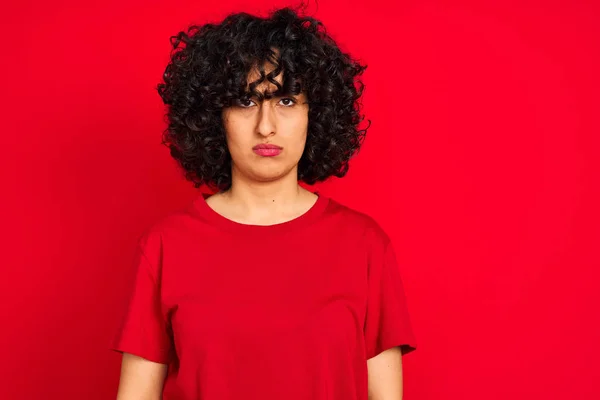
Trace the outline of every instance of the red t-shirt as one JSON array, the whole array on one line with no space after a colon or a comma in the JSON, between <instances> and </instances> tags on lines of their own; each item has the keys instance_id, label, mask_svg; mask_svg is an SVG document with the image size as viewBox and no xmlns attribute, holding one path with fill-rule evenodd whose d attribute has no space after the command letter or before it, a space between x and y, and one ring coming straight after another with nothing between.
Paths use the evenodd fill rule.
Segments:
<instances>
[{"instance_id":1,"label":"red t-shirt","mask_svg":"<svg viewBox=\"0 0 600 400\"><path fill-rule=\"evenodd\" d=\"M389 237L372 218L321 195L311 209L299 217L284 223L267 226L241 224L225 218L209 207L202 195L189 208L171 214L148 229L140 240L135 263L135 282L124 320L113 345L113 349L134 354L155 362L170 364L163 392L163 400L250 400L254 399L319 400L367 400L368 389L366 360L389 348L400 345L403 355L417 347L410 323L401 276Z\"/></svg>"}]
</instances>

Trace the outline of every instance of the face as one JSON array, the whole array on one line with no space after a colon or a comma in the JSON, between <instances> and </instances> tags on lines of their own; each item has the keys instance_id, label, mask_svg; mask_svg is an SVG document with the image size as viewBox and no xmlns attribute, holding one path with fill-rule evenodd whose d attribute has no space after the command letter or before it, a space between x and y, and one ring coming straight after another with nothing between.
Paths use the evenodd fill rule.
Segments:
<instances>
[{"instance_id":1,"label":"face","mask_svg":"<svg viewBox=\"0 0 600 400\"><path fill-rule=\"evenodd\" d=\"M280 97L275 96L261 101L254 97L223 109L222 117L226 134L226 138L232 161L232 176L260 182L268 182L277 180L287 177L297 179L298 163L303 153L306 141L308 121L308 106L306 96L303 94ZM274 93L277 87L265 79L256 89L260 92L270 91ZM248 82L252 82L261 77L257 70L253 70L248 77ZM265 73L268 73L275 67L268 62L265 66ZM281 73L275 80L281 83L283 77Z\"/></svg>"}]
</instances>

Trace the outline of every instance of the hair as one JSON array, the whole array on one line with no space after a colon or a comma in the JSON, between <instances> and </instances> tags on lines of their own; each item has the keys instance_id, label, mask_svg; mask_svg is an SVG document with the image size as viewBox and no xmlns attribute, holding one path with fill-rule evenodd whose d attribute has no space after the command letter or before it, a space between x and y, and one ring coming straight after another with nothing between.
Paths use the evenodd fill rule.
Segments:
<instances>
[{"instance_id":1,"label":"hair","mask_svg":"<svg viewBox=\"0 0 600 400\"><path fill-rule=\"evenodd\" d=\"M359 78L366 68L340 49L326 31L322 22L312 17L299 15L293 8L286 7L272 11L267 19L243 12L230 14L219 24L194 25L170 38L173 49L161 83L157 85L158 93L167 107L166 118L168 125L162 136L162 143L168 147L171 155L185 171L185 176L197 188L204 184L222 190L231 188L231 157L227 146L225 131L221 115L222 109L252 95L263 98L254 88L266 79L278 87L276 94L296 94L305 92L308 103L308 123L306 145L298 165L298 180L311 185L332 176L341 177L346 175L350 158L359 151L368 128L358 129L362 120L360 98L365 87ZM257 68L261 74L258 80L248 83L247 77L252 68ZM268 74L264 73L263 62L274 63L275 69ZM282 85L273 79L283 72Z\"/></svg>"}]
</instances>

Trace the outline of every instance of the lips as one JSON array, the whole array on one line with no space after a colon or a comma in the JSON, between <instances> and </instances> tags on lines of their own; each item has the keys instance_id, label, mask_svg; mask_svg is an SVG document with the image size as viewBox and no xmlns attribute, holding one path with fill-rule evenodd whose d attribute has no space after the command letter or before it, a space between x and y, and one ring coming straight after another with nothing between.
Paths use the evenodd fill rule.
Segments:
<instances>
[{"instance_id":1,"label":"lips","mask_svg":"<svg viewBox=\"0 0 600 400\"><path fill-rule=\"evenodd\" d=\"M260 144L253 147L253 151L260 156L269 157L275 156L281 153L282 149L282 147L276 145L270 144Z\"/></svg>"},{"instance_id":2,"label":"lips","mask_svg":"<svg viewBox=\"0 0 600 400\"><path fill-rule=\"evenodd\" d=\"M254 150L261 149L277 149L281 150L282 148L279 146L272 144L260 144L253 147Z\"/></svg>"}]
</instances>

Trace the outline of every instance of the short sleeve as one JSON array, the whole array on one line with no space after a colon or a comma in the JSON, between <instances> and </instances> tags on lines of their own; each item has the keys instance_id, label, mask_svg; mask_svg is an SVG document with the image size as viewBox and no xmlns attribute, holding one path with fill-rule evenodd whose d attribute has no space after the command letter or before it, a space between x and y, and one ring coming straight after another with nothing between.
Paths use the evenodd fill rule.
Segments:
<instances>
[{"instance_id":1,"label":"short sleeve","mask_svg":"<svg viewBox=\"0 0 600 400\"><path fill-rule=\"evenodd\" d=\"M411 324L404 288L394 249L389 239L384 233L384 237L373 244L369 257L369 274L367 308L364 333L367 359L371 358L388 349L399 346L403 355L416 349L416 341Z\"/></svg>"},{"instance_id":2,"label":"short sleeve","mask_svg":"<svg viewBox=\"0 0 600 400\"><path fill-rule=\"evenodd\" d=\"M147 240L141 239L137 246L133 263L134 277L129 293L128 300L125 305L124 316L113 340L111 348L119 353L127 352L158 363L168 364L172 358L173 346L168 322L162 306L159 275L157 265L160 261L160 244L155 240Z\"/></svg>"}]
</instances>

